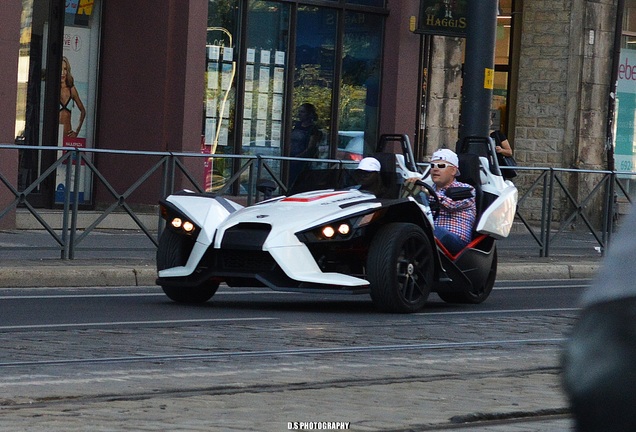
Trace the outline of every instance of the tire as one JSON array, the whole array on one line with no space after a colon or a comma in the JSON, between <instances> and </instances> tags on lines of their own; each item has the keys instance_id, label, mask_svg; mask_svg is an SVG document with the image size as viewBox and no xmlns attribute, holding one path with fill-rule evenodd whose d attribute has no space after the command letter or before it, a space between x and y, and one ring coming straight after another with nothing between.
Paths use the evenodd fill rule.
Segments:
<instances>
[{"instance_id":1,"label":"tire","mask_svg":"<svg viewBox=\"0 0 636 432\"><path fill-rule=\"evenodd\" d=\"M161 270L185 265L193 246L194 240L184 236L178 235L169 229L165 229L160 238L156 256L157 270ZM203 285L192 287L167 285L167 284L161 285L164 292L170 299L178 303L203 303L209 300L216 292L219 286L219 281L214 282L210 281Z\"/></svg>"},{"instance_id":2,"label":"tire","mask_svg":"<svg viewBox=\"0 0 636 432\"><path fill-rule=\"evenodd\" d=\"M430 242L424 231L418 225L407 223L392 223L382 228L375 236L371 243L367 260L367 276L371 286L371 296L374 303L380 310L397 313L410 313L418 311L423 308L431 291L434 277L434 259Z\"/></svg>"},{"instance_id":3,"label":"tire","mask_svg":"<svg viewBox=\"0 0 636 432\"><path fill-rule=\"evenodd\" d=\"M491 293L495 282L497 271L497 263L498 261L496 248L495 248L490 270L485 281L481 286L476 288L476 290L462 292L444 293L438 293L439 297L444 301L448 303L473 304L477 304L481 303L487 299Z\"/></svg>"}]
</instances>

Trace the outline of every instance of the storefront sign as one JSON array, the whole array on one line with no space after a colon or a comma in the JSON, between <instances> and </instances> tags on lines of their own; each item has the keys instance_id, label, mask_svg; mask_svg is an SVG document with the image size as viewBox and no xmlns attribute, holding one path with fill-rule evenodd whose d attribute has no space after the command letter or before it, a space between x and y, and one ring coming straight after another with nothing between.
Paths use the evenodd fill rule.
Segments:
<instances>
[{"instance_id":1,"label":"storefront sign","mask_svg":"<svg viewBox=\"0 0 636 432\"><path fill-rule=\"evenodd\" d=\"M419 20L416 33L465 37L467 26L467 4L468 0L420 0L420 7Z\"/></svg>"},{"instance_id":2,"label":"storefront sign","mask_svg":"<svg viewBox=\"0 0 636 432\"><path fill-rule=\"evenodd\" d=\"M634 155L634 149L636 146L636 125L634 121L634 114L636 111L636 50L625 49L621 49L617 81L616 121L614 158L616 170L634 172L636 159Z\"/></svg>"}]
</instances>

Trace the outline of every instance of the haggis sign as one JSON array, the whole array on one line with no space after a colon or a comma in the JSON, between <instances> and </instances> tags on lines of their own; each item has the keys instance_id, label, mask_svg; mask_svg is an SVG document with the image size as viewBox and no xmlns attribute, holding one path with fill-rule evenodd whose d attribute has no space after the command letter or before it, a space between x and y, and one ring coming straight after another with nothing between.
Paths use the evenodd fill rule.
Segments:
<instances>
[{"instance_id":1,"label":"haggis sign","mask_svg":"<svg viewBox=\"0 0 636 432\"><path fill-rule=\"evenodd\" d=\"M416 32L426 34L445 35L450 36L465 37L467 25L467 4L469 0L420 0L420 7L419 20Z\"/></svg>"}]
</instances>

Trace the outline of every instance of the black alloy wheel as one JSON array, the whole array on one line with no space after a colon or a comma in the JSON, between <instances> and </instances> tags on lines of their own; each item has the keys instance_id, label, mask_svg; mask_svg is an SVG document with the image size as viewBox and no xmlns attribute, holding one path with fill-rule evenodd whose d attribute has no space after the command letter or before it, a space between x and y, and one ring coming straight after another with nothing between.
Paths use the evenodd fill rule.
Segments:
<instances>
[{"instance_id":1,"label":"black alloy wheel","mask_svg":"<svg viewBox=\"0 0 636 432\"><path fill-rule=\"evenodd\" d=\"M375 306L384 311L398 313L410 313L418 311L423 308L431 291L434 275L434 258L431 244L426 234L419 226L409 223L391 223L384 227L377 233L372 241L367 260L367 274L371 287L371 296Z\"/></svg>"},{"instance_id":2,"label":"black alloy wheel","mask_svg":"<svg viewBox=\"0 0 636 432\"><path fill-rule=\"evenodd\" d=\"M156 256L157 268L158 271L175 267L183 266L186 264L194 243L194 240L186 236L180 235L174 232L169 229L165 229L162 233L160 238ZM203 303L207 301L215 294L219 286L219 281L209 281L204 284L194 287L174 286L166 284L162 285L163 292L172 300L178 303Z\"/></svg>"}]
</instances>

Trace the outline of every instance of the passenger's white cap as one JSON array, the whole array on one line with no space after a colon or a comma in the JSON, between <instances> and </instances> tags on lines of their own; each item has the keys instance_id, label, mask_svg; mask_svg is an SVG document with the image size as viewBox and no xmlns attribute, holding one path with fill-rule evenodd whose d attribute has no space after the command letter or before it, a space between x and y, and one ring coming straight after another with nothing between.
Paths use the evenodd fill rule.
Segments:
<instances>
[{"instance_id":1,"label":"passenger's white cap","mask_svg":"<svg viewBox=\"0 0 636 432\"><path fill-rule=\"evenodd\" d=\"M375 158L371 157L366 157L361 160L357 168L358 169L371 172L380 172L381 170L381 165L379 161Z\"/></svg>"}]
</instances>

